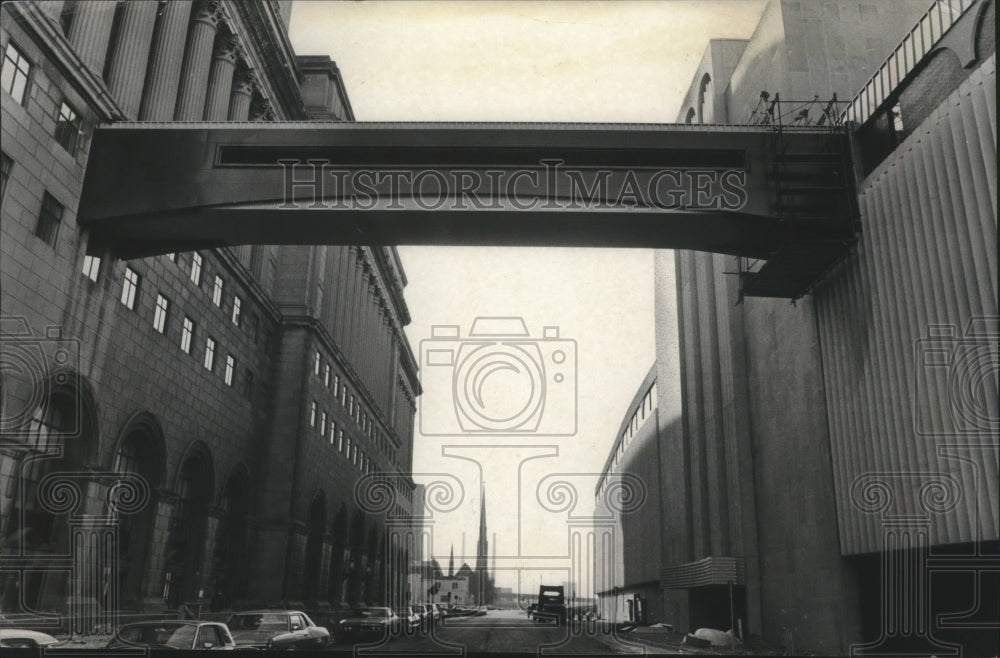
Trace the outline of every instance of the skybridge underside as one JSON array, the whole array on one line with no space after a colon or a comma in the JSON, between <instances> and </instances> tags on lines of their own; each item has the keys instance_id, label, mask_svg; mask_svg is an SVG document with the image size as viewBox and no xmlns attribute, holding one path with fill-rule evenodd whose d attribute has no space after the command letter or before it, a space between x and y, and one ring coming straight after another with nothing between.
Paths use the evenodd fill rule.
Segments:
<instances>
[{"instance_id":1,"label":"skybridge underside","mask_svg":"<svg viewBox=\"0 0 1000 658\"><path fill-rule=\"evenodd\" d=\"M78 218L95 245L104 245L123 258L242 244L381 244L630 247L689 249L743 256L742 289L744 295L795 298L805 294L848 249L858 230L847 135L829 130L677 125L423 124L298 123L116 124L95 130Z\"/></svg>"}]
</instances>

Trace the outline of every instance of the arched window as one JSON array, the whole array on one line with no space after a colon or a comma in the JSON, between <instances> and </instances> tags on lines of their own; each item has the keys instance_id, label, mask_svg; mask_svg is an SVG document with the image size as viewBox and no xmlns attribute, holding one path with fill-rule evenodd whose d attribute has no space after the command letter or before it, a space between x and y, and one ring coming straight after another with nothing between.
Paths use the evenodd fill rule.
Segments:
<instances>
[{"instance_id":1,"label":"arched window","mask_svg":"<svg viewBox=\"0 0 1000 658\"><path fill-rule=\"evenodd\" d=\"M696 113L693 108L689 108L685 118L685 124L695 124Z\"/></svg>"},{"instance_id":2,"label":"arched window","mask_svg":"<svg viewBox=\"0 0 1000 658\"><path fill-rule=\"evenodd\" d=\"M79 391L58 388L34 412L27 425L26 444L23 455L15 465L13 499L0 525L0 553L20 553L43 560L49 555L66 554L69 550L69 514L54 514L44 507L40 498L40 484L49 474L59 472L81 472L86 465L95 439L88 423L83 422L82 414L90 411L80 405ZM24 612L22 605L30 609L63 610L68 592L68 573L42 568L26 573L23 580L15 573L6 574L0 581L0 598L6 612ZM85 481L79 481L78 486L85 487Z\"/></svg>"},{"instance_id":3,"label":"arched window","mask_svg":"<svg viewBox=\"0 0 1000 658\"><path fill-rule=\"evenodd\" d=\"M248 550L251 540L250 535L249 518L251 511L251 495L249 477L245 468L238 468L230 477L227 483L223 501L223 514L220 520L213 563L213 571L216 577L216 590L213 594L222 596L224 602L231 604L235 601L248 597L248 580L245 576L248 558Z\"/></svg>"},{"instance_id":4,"label":"arched window","mask_svg":"<svg viewBox=\"0 0 1000 658\"><path fill-rule=\"evenodd\" d=\"M133 606L141 603L144 592L152 532L157 507L153 501L148 501L143 508L131 513L121 513L113 507L108 512L117 518L117 531L119 556L117 562L121 601L125 606ZM144 426L140 429L134 429L121 441L111 469L123 476L137 477L145 481L148 491L153 492L160 486L162 475L162 458L160 451L162 437L154 437L150 429Z\"/></svg>"},{"instance_id":5,"label":"arched window","mask_svg":"<svg viewBox=\"0 0 1000 658\"><path fill-rule=\"evenodd\" d=\"M698 97L698 112L697 114L699 123L710 123L715 121L714 113L713 90L712 81L710 75L706 73L703 77L700 85Z\"/></svg>"},{"instance_id":6,"label":"arched window","mask_svg":"<svg viewBox=\"0 0 1000 658\"><path fill-rule=\"evenodd\" d=\"M188 457L184 462L174 492L177 498L172 527L171 538L166 547L166 589L168 604L173 608L184 602L195 599L201 583L203 550L206 530L208 507L210 503L213 479L210 465L205 455L196 453Z\"/></svg>"},{"instance_id":7,"label":"arched window","mask_svg":"<svg viewBox=\"0 0 1000 658\"><path fill-rule=\"evenodd\" d=\"M310 505L308 521L308 533L306 545L302 587L302 599L309 604L314 604L321 589L320 577L323 540L326 532L325 520L326 512L325 500L322 494L317 494Z\"/></svg>"}]
</instances>

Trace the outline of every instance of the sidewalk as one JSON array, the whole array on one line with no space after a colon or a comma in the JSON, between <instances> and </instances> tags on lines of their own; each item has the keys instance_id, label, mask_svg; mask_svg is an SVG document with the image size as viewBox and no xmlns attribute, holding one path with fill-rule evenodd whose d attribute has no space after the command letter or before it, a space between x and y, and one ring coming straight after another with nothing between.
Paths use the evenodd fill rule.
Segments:
<instances>
[{"instance_id":1,"label":"sidewalk","mask_svg":"<svg viewBox=\"0 0 1000 658\"><path fill-rule=\"evenodd\" d=\"M664 626L637 626L619 630L616 636L624 643L635 645L635 653L666 654L718 655L722 656L739 655L762 656L780 656L789 654L781 649L765 645L758 637L752 637L746 642L732 648L719 646L706 648L687 646L683 644L686 634L676 631ZM605 643L614 648L622 646L611 642Z\"/></svg>"}]
</instances>

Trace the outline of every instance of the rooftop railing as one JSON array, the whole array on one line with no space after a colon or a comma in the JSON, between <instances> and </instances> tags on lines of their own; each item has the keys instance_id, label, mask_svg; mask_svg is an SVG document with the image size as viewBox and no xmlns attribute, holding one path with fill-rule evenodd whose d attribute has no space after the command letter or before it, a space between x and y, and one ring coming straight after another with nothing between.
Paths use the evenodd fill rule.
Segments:
<instances>
[{"instance_id":1,"label":"rooftop railing","mask_svg":"<svg viewBox=\"0 0 1000 658\"><path fill-rule=\"evenodd\" d=\"M885 105L901 82L911 74L917 65L937 44L947 32L969 9L981 0L936 0L932 5L847 107L842 118L859 126L863 125Z\"/></svg>"}]
</instances>

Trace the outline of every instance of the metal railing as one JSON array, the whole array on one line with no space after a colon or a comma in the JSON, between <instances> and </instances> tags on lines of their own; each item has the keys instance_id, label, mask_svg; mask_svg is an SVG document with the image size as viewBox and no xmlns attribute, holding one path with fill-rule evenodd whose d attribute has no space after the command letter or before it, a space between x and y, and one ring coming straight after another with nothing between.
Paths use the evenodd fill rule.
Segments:
<instances>
[{"instance_id":1,"label":"metal railing","mask_svg":"<svg viewBox=\"0 0 1000 658\"><path fill-rule=\"evenodd\" d=\"M799 127L832 127L839 126L847 103L843 101L838 101L835 93L831 100L821 101L818 95L807 101L781 99L779 93L772 94L762 90L758 103L748 118L748 125L771 126L781 129Z\"/></svg>"},{"instance_id":2,"label":"metal railing","mask_svg":"<svg viewBox=\"0 0 1000 658\"><path fill-rule=\"evenodd\" d=\"M921 60L930 52L953 25L974 5L978 4L981 0L936 0L880 67L844 111L843 120L853 122L859 127L864 124L884 106L899 84L907 78Z\"/></svg>"}]
</instances>

